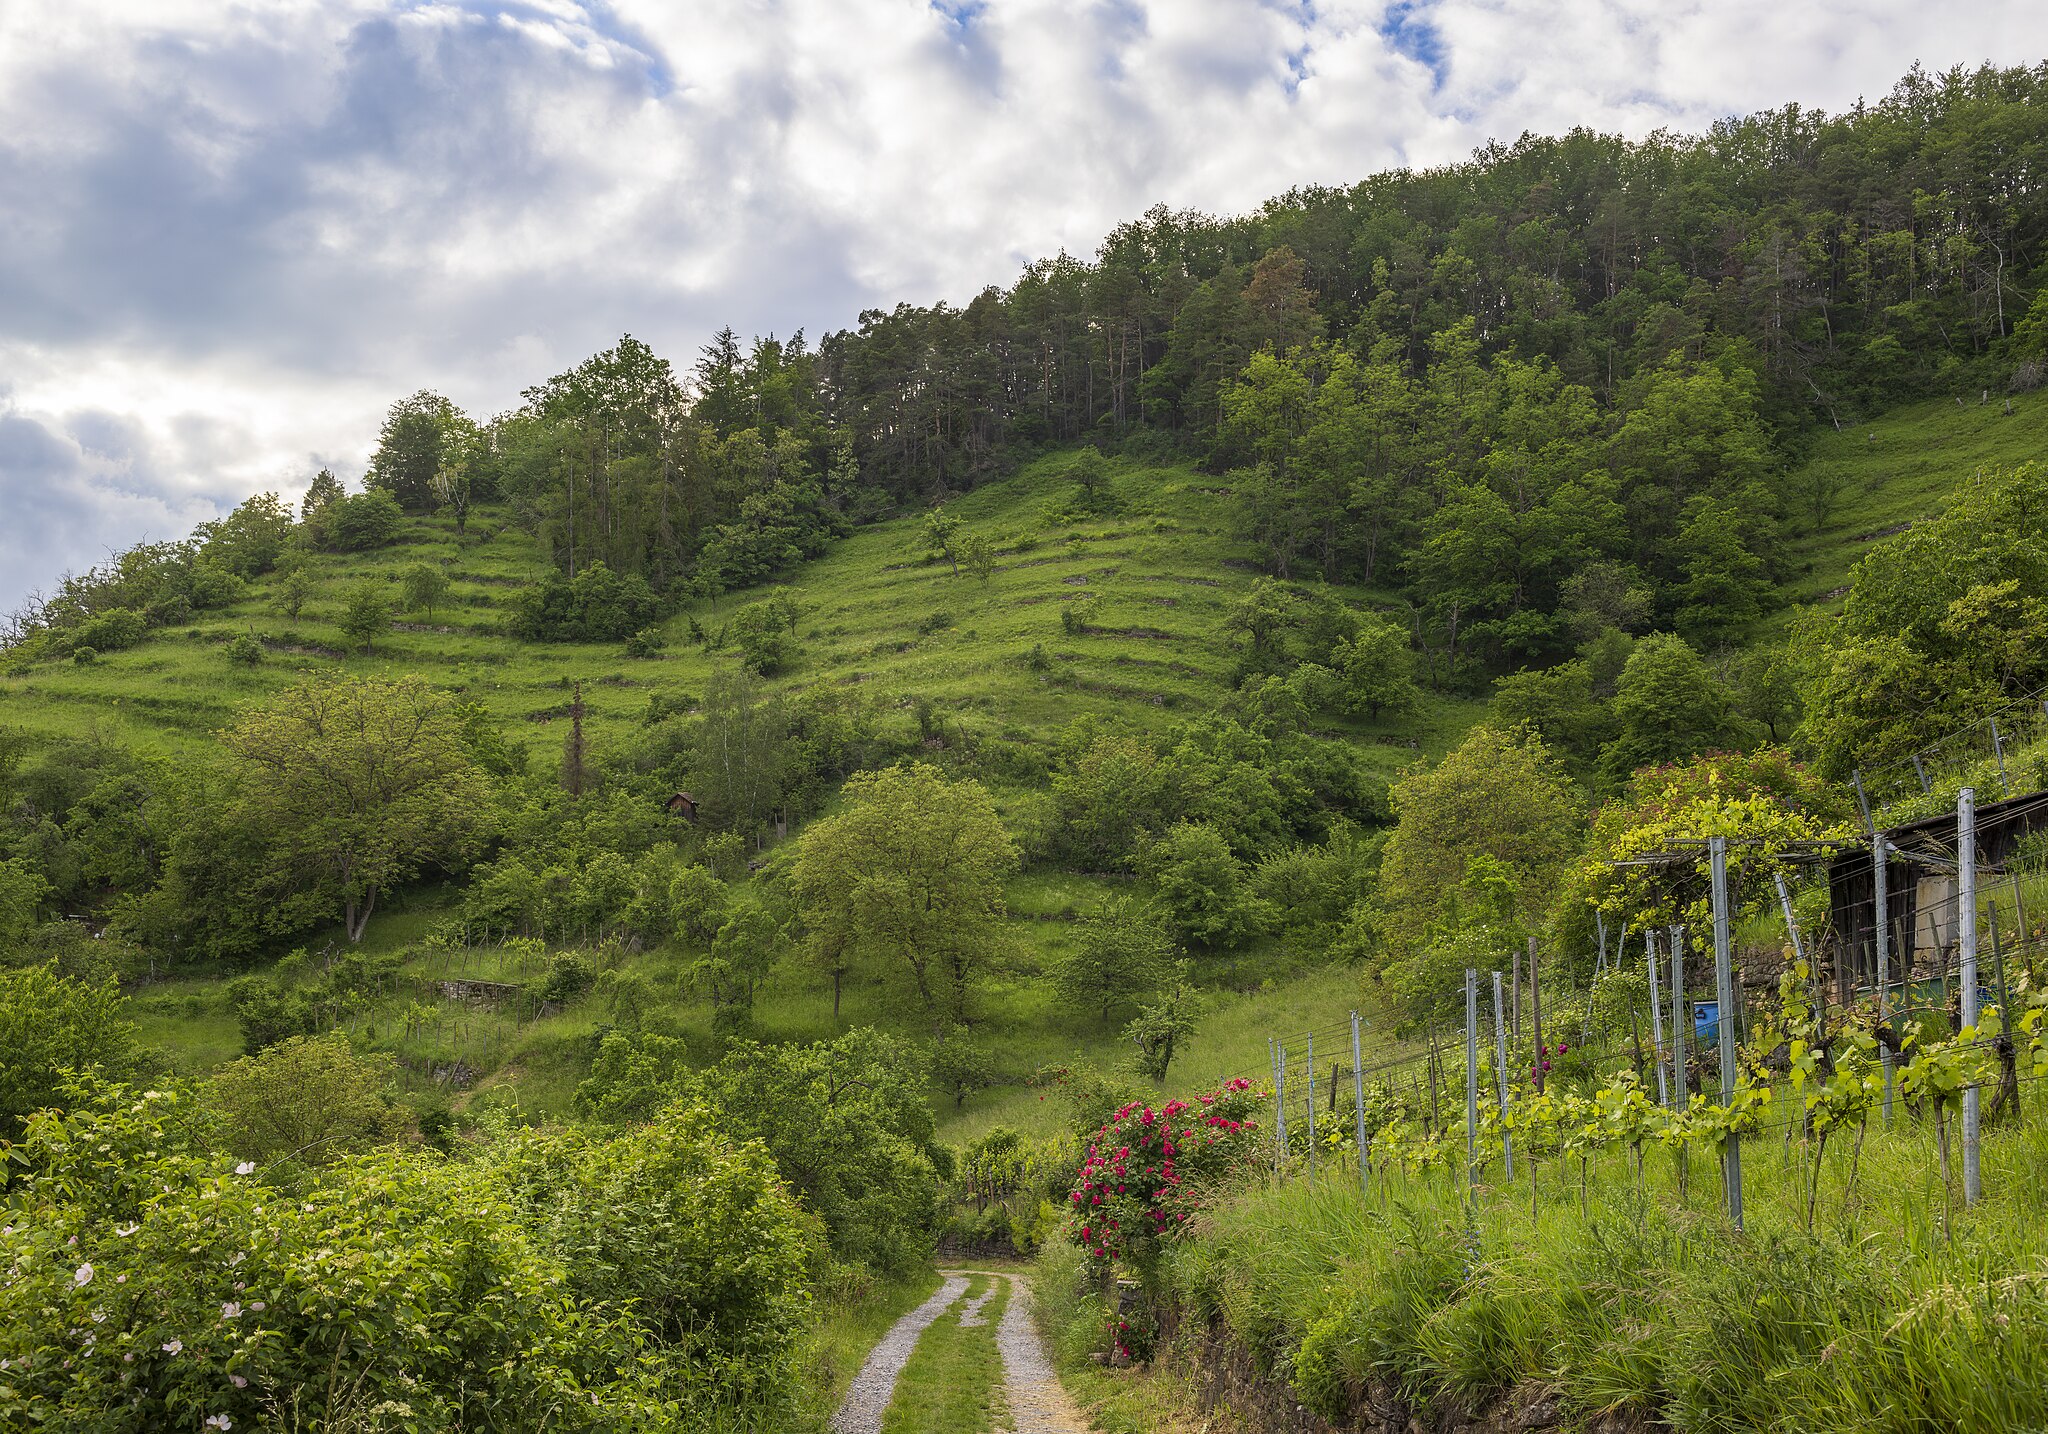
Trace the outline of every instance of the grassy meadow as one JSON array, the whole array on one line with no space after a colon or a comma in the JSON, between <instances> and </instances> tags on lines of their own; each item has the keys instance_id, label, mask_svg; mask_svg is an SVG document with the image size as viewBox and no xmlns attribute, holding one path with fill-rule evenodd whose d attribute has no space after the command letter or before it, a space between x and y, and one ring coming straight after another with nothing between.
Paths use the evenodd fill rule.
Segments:
<instances>
[{"instance_id":1,"label":"grassy meadow","mask_svg":"<svg viewBox=\"0 0 2048 1434\"><path fill-rule=\"evenodd\" d=\"M1789 474L1786 486L1794 505L1791 537L1784 555L1790 574L1784 591L1791 604L1768 626L1778 626L1805 606L1834 604L1848 587L1850 569L1875 543L1944 508L1959 482L1982 470L2036 461L2048 450L2048 391L2012 396L2010 415L2003 394L1961 404L1949 397L1907 405L1837 431L1817 430L1803 459ZM1825 495L1821 522L1813 522L1816 496Z\"/></svg>"}]
</instances>

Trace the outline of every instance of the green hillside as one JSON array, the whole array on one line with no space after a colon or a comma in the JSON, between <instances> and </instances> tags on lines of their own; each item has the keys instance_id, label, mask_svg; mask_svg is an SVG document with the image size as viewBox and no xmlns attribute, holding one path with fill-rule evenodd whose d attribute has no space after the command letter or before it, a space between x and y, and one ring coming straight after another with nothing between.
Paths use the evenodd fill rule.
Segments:
<instances>
[{"instance_id":1,"label":"green hillside","mask_svg":"<svg viewBox=\"0 0 2048 1434\"><path fill-rule=\"evenodd\" d=\"M977 766L1009 826L1027 833L1044 826L1044 768L1059 731L1080 718L1153 730L1229 704L1240 654L1225 619L1257 575L1222 480L1187 467L1118 463L1114 515L1074 517L1062 454L952 502L946 510L996 548L985 580L930 554L919 514L859 528L787 578L801 605L794 658L769 681L773 689L854 688L935 756L992 741L1011 756ZM42 660L0 676L5 723L38 739L114 744L181 759L204 759L237 711L302 678L328 673L420 675L480 703L537 772L558 762L574 685L582 684L587 738L600 761L632 745L651 711L689 709L732 654L713 648L722 623L762 589L693 601L664 621L659 655L631 658L616 644L529 642L509 635L513 599L547 570L540 544L502 508L483 508L460 534L448 517L408 517L399 542L364 554L310 553L311 595L297 621L280 611L278 576L257 580L239 601L89 664ZM417 993L446 978L527 982L546 970L544 952L418 950L417 944L459 905L460 889L428 885L393 894L372 925L363 952L405 957L391 997L353 1015L355 1032L398 1052L415 1073L462 1065L486 1088L511 1084L536 1111L562 1111L612 1010L595 996L535 1020L447 1002L417 1010ZM1793 543L1793 603L1827 603L1872 542L1943 506L1957 474L2026 458L2040 443L2048 410L2032 395L2008 417L2000 406L1926 402L1817 441L1787 489L1833 493L1827 524ZM1042 976L1070 947L1075 916L1130 883L1038 862L1008 883L1014 956L988 987L985 1038L995 1086L949 1114L964 1135L1003 1121L1034 1129L1045 1115L1022 1075L1073 1058L1121 1059L1110 1032L1064 1012ZM1206 966L1210 1008L1185 1060L1202 1075L1258 1070L1269 1033L1327 1023L1364 1000L1356 973L1266 943ZM146 1034L188 1071L211 1069L243 1049L221 971L158 980L135 998ZM1353 742L1383 779L1448 748L1485 709L1482 700L1428 694L1415 714L1383 725L1329 718L1324 733ZM424 561L450 576L450 596L433 612L402 613L367 655L353 654L339 624L347 594L369 581L399 600L403 574ZM756 1000L754 1026L765 1039L815 1039L834 1033L827 978L793 959L780 964ZM698 1053L716 1052L708 1008L688 991L686 955L655 951L626 964L669 996L669 1013ZM849 986L838 1027L902 1025L886 984ZM254 633L267 656L253 667L229 659L230 641ZM1330 593L1352 607L1372 607L1375 593L1342 587ZM304 943L315 951L345 946L337 927ZM781 856L774 846L762 854L771 881Z\"/></svg>"},{"instance_id":2,"label":"green hillside","mask_svg":"<svg viewBox=\"0 0 2048 1434\"><path fill-rule=\"evenodd\" d=\"M928 556L915 515L861 528L788 576L804 605L797 659L772 679L778 687L861 683L906 704L921 696L970 721L1034 742L1059 725L1089 715L1147 724L1214 708L1232 689L1234 656L1223 626L1225 607L1248 588L1258 568L1231 535L1230 491L1194 469L1123 465L1117 480L1124 510L1112 516L1055 522L1042 510L1068 493L1057 456L949 504L948 511L997 543L996 571L985 583ZM314 672L417 673L476 698L507 723L533 725L527 744L541 751L540 729L566 714L568 685L582 681L593 742L642 720L650 699L698 695L724 655L688 638L693 623L712 635L731 610L762 594L757 589L689 603L661 625L667 648L658 658L629 659L617 645L523 642L507 634L511 598L547 569L539 545L501 510L483 508L460 536L447 517L408 517L400 543L363 554L310 554L315 593L296 622L278 611L275 577L256 581L241 601L84 667L53 661L0 675L8 722L40 736L91 736L176 753L206 742L237 709ZM453 581L450 601L435 613L402 613L368 655L351 654L339 624L346 593L363 581L387 584L395 606L404 571L422 562L442 565ZM1372 748L1386 773L1453 740L1477 711L1470 703L1439 702L1397 730L1339 726ZM250 669L227 660L224 646L243 632L261 637L270 659ZM1086 610L1085 631L1067 632L1058 615L1065 607ZM1372 593L1336 587L1343 602L1370 604Z\"/></svg>"},{"instance_id":3,"label":"green hillside","mask_svg":"<svg viewBox=\"0 0 2048 1434\"><path fill-rule=\"evenodd\" d=\"M1117 465L1115 515L1074 519L1060 511L1071 490L1058 455L949 505L947 511L997 546L986 581L928 555L920 515L863 527L788 577L802 605L796 653L771 688L852 687L874 702L897 734L939 758L976 743L1002 743L1007 761L977 766L1013 829L1043 825L1045 761L1059 730L1080 719L1152 730L1228 703L1239 654L1224 627L1227 607L1249 589L1256 572L1231 537L1231 494L1191 468ZM419 675L480 702L536 772L558 763L573 684L582 683L586 736L599 762L634 742L652 708L690 707L732 655L689 637L693 627L710 636L759 590L693 602L662 623L663 652L631 658L616 644L528 643L507 634L513 597L546 570L537 542L499 510L484 509L460 535L448 518L409 518L399 543L364 554L310 554L313 593L295 622L280 612L277 575L256 581L240 601L88 664L43 660L0 678L6 722L40 739L113 743L180 759L204 759L237 711L303 678L331 673ZM511 1084L536 1112L563 1111L613 1007L595 995L539 1019L419 998L441 980L531 981L548 967L544 951L422 949L417 945L459 904L460 889L428 885L393 894L372 921L361 954L402 956L388 996L351 1013L352 1033L398 1054L419 1080L460 1064L484 1090ZM1132 883L1034 863L1009 883L1013 953L986 988L984 1038L995 1087L950 1114L967 1133L1001 1120L1033 1129L1053 1118L1020 1078L1040 1066L1084 1058L1121 1062L1113 1031L1063 1012L1042 975L1069 946L1075 916ZM1270 1032L1322 1023L1362 1002L1358 979L1348 968L1303 972L1308 955L1265 945L1203 964L1211 1007L1183 1062L1206 1076L1259 1069ZM158 980L135 993L144 1033L186 1071L205 1071L243 1051L222 970ZM1334 718L1328 734L1353 741L1382 779L1445 749L1484 711L1477 701L1429 695L1409 718L1380 725ZM387 587L396 606L404 572L427 561L452 577L449 599L434 613L403 613L366 656L353 654L339 624L346 595L366 581ZM756 999L754 1026L763 1039L812 1039L834 1034L829 982L798 960L783 961ZM624 968L669 995L666 1009L696 1054L717 1052L708 1006L687 991L688 955L665 951L624 958ZM848 984L837 1030L868 1024L912 1029L888 984ZM253 667L230 660L229 642L254 633L267 655ZM338 926L302 942L316 953L346 946ZM1337 588L1340 602L1369 607L1372 593ZM782 849L763 853L771 881ZM1086 614L1070 631L1061 612Z\"/></svg>"},{"instance_id":4,"label":"green hillside","mask_svg":"<svg viewBox=\"0 0 2048 1434\"><path fill-rule=\"evenodd\" d=\"M2009 398L1997 394L1966 402L1945 398L1907 405L1835 431L1818 430L1803 461L1792 470L1786 486L1793 502L1806 508L1795 516L1787 557L1793 574L1785 593L1796 604L1829 603L1843 592L1853 564L1885 537L1944 508L1960 482L1983 470L2038 460L2048 449L2048 403L2038 391Z\"/></svg>"}]
</instances>

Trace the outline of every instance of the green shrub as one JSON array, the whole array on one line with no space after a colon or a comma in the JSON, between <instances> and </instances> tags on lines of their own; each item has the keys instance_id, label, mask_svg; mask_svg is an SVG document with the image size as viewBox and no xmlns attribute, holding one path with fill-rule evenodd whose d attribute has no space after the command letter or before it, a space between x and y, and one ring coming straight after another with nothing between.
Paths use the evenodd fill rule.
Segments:
<instances>
[{"instance_id":1,"label":"green shrub","mask_svg":"<svg viewBox=\"0 0 2048 1434\"><path fill-rule=\"evenodd\" d=\"M385 546L396 540L403 522L403 510L391 495L381 490L371 491L335 499L321 511L317 527L320 546L342 551L362 551Z\"/></svg>"},{"instance_id":2,"label":"green shrub","mask_svg":"<svg viewBox=\"0 0 2048 1434\"><path fill-rule=\"evenodd\" d=\"M595 969L589 957L575 952L557 953L552 959L547 972L540 983L538 993L542 1001L552 1003L565 1002L590 990L596 979Z\"/></svg>"},{"instance_id":3,"label":"green shrub","mask_svg":"<svg viewBox=\"0 0 2048 1434\"><path fill-rule=\"evenodd\" d=\"M550 572L542 581L518 596L512 627L517 636L530 640L575 641L620 641L648 626L659 616L659 603L645 579L636 574L620 575L600 561L581 569L573 579L559 572Z\"/></svg>"},{"instance_id":4,"label":"green shrub","mask_svg":"<svg viewBox=\"0 0 2048 1434\"><path fill-rule=\"evenodd\" d=\"M187 591L190 607L194 610L209 610L228 606L241 597L246 589L244 581L234 573L213 564L201 561L191 567Z\"/></svg>"},{"instance_id":5,"label":"green shrub","mask_svg":"<svg viewBox=\"0 0 2048 1434\"><path fill-rule=\"evenodd\" d=\"M359 1055L339 1031L312 1037L293 1037L224 1067L205 1087L206 1104L219 1116L224 1150L264 1162L282 1158L308 1165L320 1165L399 1136L407 1127L406 1112L390 1098L396 1072L392 1058Z\"/></svg>"},{"instance_id":6,"label":"green shrub","mask_svg":"<svg viewBox=\"0 0 2048 1434\"><path fill-rule=\"evenodd\" d=\"M88 981L64 977L54 963L0 971L0 1125L0 1144L18 1137L21 1124L38 1110L63 1102L67 1072L98 1067L115 1076L124 1075L134 1058L133 1028L123 1016L124 1002L114 977Z\"/></svg>"},{"instance_id":7,"label":"green shrub","mask_svg":"<svg viewBox=\"0 0 2048 1434\"><path fill-rule=\"evenodd\" d=\"M241 634L230 641L225 650L228 659L240 665L253 666L258 665L264 660L265 652L262 643L251 634Z\"/></svg>"},{"instance_id":8,"label":"green shrub","mask_svg":"<svg viewBox=\"0 0 2048 1434\"><path fill-rule=\"evenodd\" d=\"M769 601L744 606L732 614L721 634L721 645L729 645L739 652L748 667L764 675L772 675L790 662L796 654L797 643L787 630L786 612Z\"/></svg>"},{"instance_id":9,"label":"green shrub","mask_svg":"<svg viewBox=\"0 0 2048 1434\"><path fill-rule=\"evenodd\" d=\"M97 662L99 654L95 648L88 646L80 646L73 649L71 656L74 664L84 666Z\"/></svg>"},{"instance_id":10,"label":"green shrub","mask_svg":"<svg viewBox=\"0 0 2048 1434\"><path fill-rule=\"evenodd\" d=\"M0 1242L0 1426L115 1431L287 1427L586 1431L719 1426L722 1411L740 1409L755 1427L789 1427L797 1352L807 1325L802 1274L812 1232L758 1146L731 1148L702 1116L683 1110L647 1129L609 1138L578 1130L498 1136L468 1161L392 1146L298 1177L288 1189L268 1183L253 1163L215 1152L182 1093L107 1087L73 1113L35 1117L20 1152L24 1168Z\"/></svg>"},{"instance_id":11,"label":"green shrub","mask_svg":"<svg viewBox=\"0 0 2048 1434\"><path fill-rule=\"evenodd\" d=\"M124 650L140 643L147 636L148 624L142 612L127 608L114 608L86 619L70 630L69 639L74 649L91 648L101 652Z\"/></svg>"}]
</instances>

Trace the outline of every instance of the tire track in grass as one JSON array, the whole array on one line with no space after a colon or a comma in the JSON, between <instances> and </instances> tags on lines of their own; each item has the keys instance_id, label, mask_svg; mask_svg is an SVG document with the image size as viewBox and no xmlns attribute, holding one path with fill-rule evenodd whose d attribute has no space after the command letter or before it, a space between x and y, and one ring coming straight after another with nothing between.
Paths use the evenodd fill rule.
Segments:
<instances>
[{"instance_id":1,"label":"tire track in grass","mask_svg":"<svg viewBox=\"0 0 2048 1434\"><path fill-rule=\"evenodd\" d=\"M897 1378L926 1329L965 1293L969 1281L962 1275L948 1275L935 1295L899 1320L872 1349L848 1389L847 1394L830 1425L833 1434L879 1434L882 1418L890 1403Z\"/></svg>"}]
</instances>

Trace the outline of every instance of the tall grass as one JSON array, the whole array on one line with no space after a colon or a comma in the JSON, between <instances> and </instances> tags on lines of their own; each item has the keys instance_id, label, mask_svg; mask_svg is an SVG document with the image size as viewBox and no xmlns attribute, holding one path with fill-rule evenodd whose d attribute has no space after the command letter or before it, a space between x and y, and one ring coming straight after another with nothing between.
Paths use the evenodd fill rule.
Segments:
<instances>
[{"instance_id":1,"label":"tall grass","mask_svg":"<svg viewBox=\"0 0 2048 1434\"><path fill-rule=\"evenodd\" d=\"M1717 1172L1693 1167L1688 1203L1680 1204L1671 1162L1652 1155L1639 1189L1631 1160L1610 1156L1594 1168L1583 1215L1576 1171L1538 1165L1533 1215L1525 1163L1513 1186L1483 1185L1475 1202L1463 1199L1462 1172L1383 1176L1364 1194L1354 1178L1277 1182L1265 1174L1219 1197L1165 1266L1166 1298L1196 1327L1220 1329L1310 1410L1339 1423L1373 1400L1484 1412L1515 1388L1541 1385L1577 1419L1616 1414L1692 1430L1990 1431L2048 1427L2048 1200L2038 1176L2048 1165L2048 1120L2038 1113L1984 1141L1985 1201L1974 1209L1946 1208L1930 1135L1903 1112L1890 1131L1873 1122L1852 1187L1844 1157L1822 1171L1822 1217L1806 1228L1800 1143L1752 1141L1746 1156L1747 1233L1735 1231L1721 1211ZM1100 1317L1082 1294L1058 1297L1059 1256L1049 1256L1042 1297L1072 1353L1093 1338Z\"/></svg>"}]
</instances>

